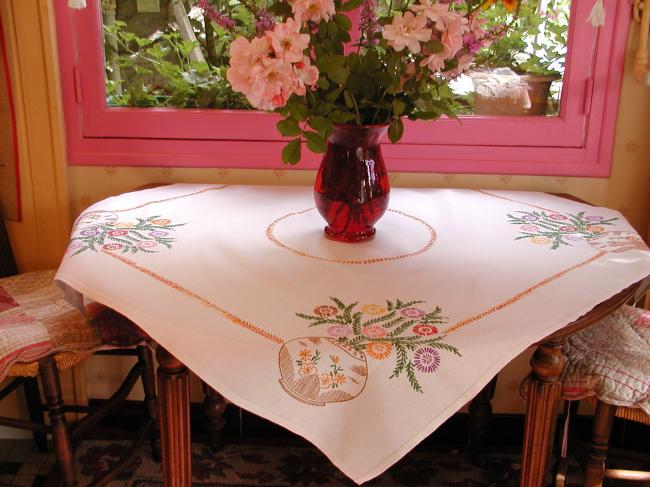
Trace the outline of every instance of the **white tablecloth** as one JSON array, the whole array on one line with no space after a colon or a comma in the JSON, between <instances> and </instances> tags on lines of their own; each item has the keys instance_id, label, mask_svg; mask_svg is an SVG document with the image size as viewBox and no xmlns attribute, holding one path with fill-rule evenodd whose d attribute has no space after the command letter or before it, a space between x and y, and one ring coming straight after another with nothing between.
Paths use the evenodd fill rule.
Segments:
<instances>
[{"instance_id":1,"label":"white tablecloth","mask_svg":"<svg viewBox=\"0 0 650 487\"><path fill-rule=\"evenodd\" d=\"M472 398L505 364L531 344L572 321L622 289L650 274L650 252L620 213L538 193L439 189L392 189L390 210L378 224L376 239L356 245L327 241L309 188L291 187L185 185L180 184L121 195L96 204L77 219L69 248L56 278L66 288L124 313L210 385L235 404L282 425L312 441L346 474L359 483L379 475Z\"/></svg>"}]
</instances>

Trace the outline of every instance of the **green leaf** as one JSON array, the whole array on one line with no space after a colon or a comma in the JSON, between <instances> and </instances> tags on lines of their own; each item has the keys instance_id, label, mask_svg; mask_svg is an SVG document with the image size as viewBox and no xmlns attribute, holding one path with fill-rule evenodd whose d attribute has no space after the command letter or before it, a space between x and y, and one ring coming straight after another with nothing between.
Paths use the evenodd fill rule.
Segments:
<instances>
[{"instance_id":1,"label":"green leaf","mask_svg":"<svg viewBox=\"0 0 650 487\"><path fill-rule=\"evenodd\" d=\"M301 142L300 138L296 138L287 144L284 148L282 152L282 159L284 163L295 165L300 161L301 155Z\"/></svg>"},{"instance_id":2,"label":"green leaf","mask_svg":"<svg viewBox=\"0 0 650 487\"><path fill-rule=\"evenodd\" d=\"M338 123L343 124L355 119L356 115L352 113L337 110L331 113L330 113L328 118L334 123Z\"/></svg>"},{"instance_id":3,"label":"green leaf","mask_svg":"<svg viewBox=\"0 0 650 487\"><path fill-rule=\"evenodd\" d=\"M322 153L326 152L326 143L323 137L317 133L308 131L304 134L307 141L307 146L312 152L317 153Z\"/></svg>"},{"instance_id":4,"label":"green leaf","mask_svg":"<svg viewBox=\"0 0 650 487\"><path fill-rule=\"evenodd\" d=\"M324 117L320 116L316 116L311 118L308 122L308 125L315 130L320 134L330 133L333 128L333 125L331 121Z\"/></svg>"},{"instance_id":5,"label":"green leaf","mask_svg":"<svg viewBox=\"0 0 650 487\"><path fill-rule=\"evenodd\" d=\"M352 23L348 16L341 14L336 14L333 19L336 24L340 30L344 31L348 31L352 28Z\"/></svg>"},{"instance_id":6,"label":"green leaf","mask_svg":"<svg viewBox=\"0 0 650 487\"><path fill-rule=\"evenodd\" d=\"M350 73L346 68L342 67L331 71L327 73L332 80L339 85L344 85L347 81L350 75Z\"/></svg>"},{"instance_id":7,"label":"green leaf","mask_svg":"<svg viewBox=\"0 0 650 487\"><path fill-rule=\"evenodd\" d=\"M323 90L327 90L329 88L330 84L325 78L319 78L317 82L318 89L319 88Z\"/></svg>"},{"instance_id":8,"label":"green leaf","mask_svg":"<svg viewBox=\"0 0 650 487\"><path fill-rule=\"evenodd\" d=\"M397 117L392 120L389 126L388 131L389 140L393 143L398 142L402 138L404 130L403 122L402 122L401 118Z\"/></svg>"},{"instance_id":9,"label":"green leaf","mask_svg":"<svg viewBox=\"0 0 650 487\"><path fill-rule=\"evenodd\" d=\"M342 55L324 55L318 63L317 66L320 71L328 74L333 71L339 69L343 68L345 64L345 57Z\"/></svg>"},{"instance_id":10,"label":"green leaf","mask_svg":"<svg viewBox=\"0 0 650 487\"><path fill-rule=\"evenodd\" d=\"M330 38L334 38L337 36L338 32L338 27L336 23L331 21L327 23L327 31L328 35Z\"/></svg>"},{"instance_id":11,"label":"green leaf","mask_svg":"<svg viewBox=\"0 0 650 487\"><path fill-rule=\"evenodd\" d=\"M344 2L339 9L340 13L341 12L351 11L357 8L361 5L363 0L349 0L345 2Z\"/></svg>"},{"instance_id":12,"label":"green leaf","mask_svg":"<svg viewBox=\"0 0 650 487\"><path fill-rule=\"evenodd\" d=\"M404 102L396 98L394 98L392 103L392 107L394 115L399 116L404 112L405 106Z\"/></svg>"},{"instance_id":13,"label":"green leaf","mask_svg":"<svg viewBox=\"0 0 650 487\"><path fill-rule=\"evenodd\" d=\"M298 121L302 121L306 120L309 114L308 110L304 104L304 99L301 103L300 101L294 102L290 102L288 106L290 110L292 118Z\"/></svg>"},{"instance_id":14,"label":"green leaf","mask_svg":"<svg viewBox=\"0 0 650 487\"><path fill-rule=\"evenodd\" d=\"M351 109L354 108L354 102L353 98L351 94L348 90L345 90L343 94L344 94L344 100L347 107Z\"/></svg>"},{"instance_id":15,"label":"green leaf","mask_svg":"<svg viewBox=\"0 0 650 487\"><path fill-rule=\"evenodd\" d=\"M281 135L286 136L296 136L301 135L302 131L296 120L291 118L286 119L281 121L276 124L277 129Z\"/></svg>"}]
</instances>

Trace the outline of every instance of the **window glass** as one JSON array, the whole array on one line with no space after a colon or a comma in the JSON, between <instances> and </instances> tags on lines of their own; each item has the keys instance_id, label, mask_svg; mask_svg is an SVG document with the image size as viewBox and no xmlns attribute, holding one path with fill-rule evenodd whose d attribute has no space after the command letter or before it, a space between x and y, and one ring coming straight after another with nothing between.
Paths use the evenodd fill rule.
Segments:
<instances>
[{"instance_id":1,"label":"window glass","mask_svg":"<svg viewBox=\"0 0 650 487\"><path fill-rule=\"evenodd\" d=\"M226 79L229 45L236 35L251 36L256 30L264 28L265 19L272 19L269 0L195 0L189 3L176 0L104 0L101 7L104 32L106 82L106 104L110 106L251 109L243 95L232 91ZM476 68L452 82L451 87L457 96L459 113L466 115L558 115L567 46L570 0L529 0L523 2L517 19L507 8L507 2L499 2L487 12L486 35L496 39L491 45L478 51ZM410 0L378 0L380 14L403 9ZM251 8L259 13L257 20L247 13ZM511 27L504 36L500 31L505 24Z\"/></svg>"}]
</instances>

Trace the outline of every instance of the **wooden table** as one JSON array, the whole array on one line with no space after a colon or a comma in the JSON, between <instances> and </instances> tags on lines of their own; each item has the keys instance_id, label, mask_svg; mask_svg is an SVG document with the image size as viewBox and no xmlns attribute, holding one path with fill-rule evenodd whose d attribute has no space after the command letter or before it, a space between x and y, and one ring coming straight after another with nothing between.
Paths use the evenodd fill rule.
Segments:
<instances>
[{"instance_id":1,"label":"wooden table","mask_svg":"<svg viewBox=\"0 0 650 487\"><path fill-rule=\"evenodd\" d=\"M522 454L521 487L543 487L546 483L548 466L557 415L557 405L561 389L560 379L563 371L564 359L561 351L564 340L570 335L591 325L608 315L631 299L640 286L639 282L628 287L578 319L539 342L531 360L532 373L528 386L527 407ZM189 487L191 483L190 423L189 404L189 372L187 367L163 348L158 346L156 355L159 362L158 379L163 457L162 461L164 485L170 487Z\"/></svg>"}]
</instances>

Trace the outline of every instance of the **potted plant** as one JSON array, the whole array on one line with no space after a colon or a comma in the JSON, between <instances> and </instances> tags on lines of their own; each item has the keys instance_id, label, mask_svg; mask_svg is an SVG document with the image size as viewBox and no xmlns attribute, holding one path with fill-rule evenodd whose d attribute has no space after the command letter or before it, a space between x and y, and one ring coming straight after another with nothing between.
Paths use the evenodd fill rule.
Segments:
<instances>
[{"instance_id":1,"label":"potted plant","mask_svg":"<svg viewBox=\"0 0 650 487\"><path fill-rule=\"evenodd\" d=\"M509 21L513 22L512 27L500 38L484 48L477 54L476 63L480 68L474 71L471 76L475 86L474 107L474 114L521 115L544 115L548 113L549 97L552 83L562 78L566 50L570 0L532 0L521 3L519 16L511 21L511 14L501 4L487 12L488 25L501 25Z\"/></svg>"}]
</instances>

